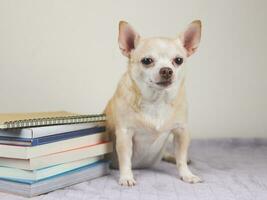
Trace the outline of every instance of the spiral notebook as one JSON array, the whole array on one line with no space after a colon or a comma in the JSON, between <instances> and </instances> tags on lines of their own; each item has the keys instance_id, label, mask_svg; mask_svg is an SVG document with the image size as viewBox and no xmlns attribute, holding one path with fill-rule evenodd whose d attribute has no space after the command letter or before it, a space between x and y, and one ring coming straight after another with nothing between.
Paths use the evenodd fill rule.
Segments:
<instances>
[{"instance_id":1,"label":"spiral notebook","mask_svg":"<svg viewBox=\"0 0 267 200\"><path fill-rule=\"evenodd\" d=\"M52 112L30 113L14 113L0 114L0 129L22 128L28 127L47 126L53 125L70 124L86 123L90 122L105 121L107 117L103 114L87 115L82 115L74 113L72 113L64 111L59 111L57 112Z\"/></svg>"}]
</instances>

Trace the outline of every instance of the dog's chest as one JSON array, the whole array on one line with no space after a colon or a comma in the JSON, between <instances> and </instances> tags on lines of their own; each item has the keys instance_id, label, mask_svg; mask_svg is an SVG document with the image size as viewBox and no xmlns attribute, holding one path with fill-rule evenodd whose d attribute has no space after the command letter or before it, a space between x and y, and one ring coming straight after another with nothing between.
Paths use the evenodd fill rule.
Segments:
<instances>
[{"instance_id":1,"label":"dog's chest","mask_svg":"<svg viewBox=\"0 0 267 200\"><path fill-rule=\"evenodd\" d=\"M164 131L166 130L161 130L170 118L170 117L172 113L172 109L171 105L164 102L156 102L154 103L145 103L141 104L140 109L141 107L141 111L139 114L139 119L143 124L144 128L151 129L155 131Z\"/></svg>"},{"instance_id":2,"label":"dog's chest","mask_svg":"<svg viewBox=\"0 0 267 200\"><path fill-rule=\"evenodd\" d=\"M171 129L167 129L163 128L169 119L172 110L171 106L164 103L158 103L156 104L143 104L141 108L141 114L140 112L141 120L139 126L135 127L134 131L133 156L132 163L134 167L145 167L150 166L156 162L161 158L165 146L168 140L168 137L170 134Z\"/></svg>"}]
</instances>

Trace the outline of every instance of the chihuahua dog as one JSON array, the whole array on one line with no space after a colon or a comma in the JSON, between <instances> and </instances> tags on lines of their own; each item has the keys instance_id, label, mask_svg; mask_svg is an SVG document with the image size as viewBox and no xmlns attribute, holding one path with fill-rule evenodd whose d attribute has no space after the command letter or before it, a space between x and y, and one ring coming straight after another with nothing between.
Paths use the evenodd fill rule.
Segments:
<instances>
[{"instance_id":1,"label":"chihuahua dog","mask_svg":"<svg viewBox=\"0 0 267 200\"><path fill-rule=\"evenodd\" d=\"M114 95L108 103L105 109L107 117L107 131L114 137L115 151L112 157L112 165L119 168L120 174L119 183L124 186L132 186L136 184L133 174L132 169L148 167L155 164L163 158L166 145L169 140L169 136L173 134L173 139L176 164L181 179L186 182L193 183L201 182L201 178L193 174L190 170L187 164L187 153L190 140L187 122L187 103L185 89L186 67L186 60L197 50L201 36L201 22L197 20L191 23L184 32L175 38L165 38L161 37L145 38L141 37L127 22L121 21L119 24L119 35L118 40L120 49L123 55L128 58L128 67L118 84L117 89Z\"/></svg>"}]
</instances>

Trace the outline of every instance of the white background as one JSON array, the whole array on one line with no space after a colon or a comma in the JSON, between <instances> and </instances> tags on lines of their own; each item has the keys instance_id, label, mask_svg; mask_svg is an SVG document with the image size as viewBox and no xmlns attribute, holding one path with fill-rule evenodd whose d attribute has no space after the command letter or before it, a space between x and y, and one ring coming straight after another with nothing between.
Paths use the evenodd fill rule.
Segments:
<instances>
[{"instance_id":1,"label":"white background","mask_svg":"<svg viewBox=\"0 0 267 200\"><path fill-rule=\"evenodd\" d=\"M143 37L154 36L167 36L172 37L176 35L195 19L201 19L203 23L203 31L201 44L198 52L189 59L189 70L187 82L188 96L190 107L189 117L193 137L267 137L267 67L266 63L267 33L267 1L230 0L226 1L202 0L188 0L184 1L172 0L161 1L149 0L144 1L112 0L76 0L68 1L64 0L30 1L0 0L0 112L23 112L65 110L84 113L97 113L102 111L115 89L117 83L126 66L126 58L121 55L117 44L118 24L119 20L127 20Z\"/></svg>"}]
</instances>

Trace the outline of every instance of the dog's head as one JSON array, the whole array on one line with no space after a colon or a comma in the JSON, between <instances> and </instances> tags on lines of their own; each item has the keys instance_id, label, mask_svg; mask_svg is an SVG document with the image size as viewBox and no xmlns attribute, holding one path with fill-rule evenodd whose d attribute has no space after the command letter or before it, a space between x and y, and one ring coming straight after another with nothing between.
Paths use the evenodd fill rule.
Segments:
<instances>
[{"instance_id":1,"label":"dog's head","mask_svg":"<svg viewBox=\"0 0 267 200\"><path fill-rule=\"evenodd\" d=\"M184 32L174 39L157 37L151 38L142 38L127 22L121 21L119 25L119 46L123 54L129 58L129 69L132 77L140 87L144 85L160 90L171 87L173 85L183 78L184 70L183 70L186 59L193 54L196 50L200 41L201 35L201 22L197 20L192 22Z\"/></svg>"}]
</instances>

